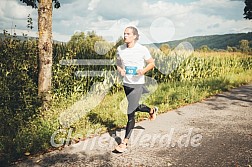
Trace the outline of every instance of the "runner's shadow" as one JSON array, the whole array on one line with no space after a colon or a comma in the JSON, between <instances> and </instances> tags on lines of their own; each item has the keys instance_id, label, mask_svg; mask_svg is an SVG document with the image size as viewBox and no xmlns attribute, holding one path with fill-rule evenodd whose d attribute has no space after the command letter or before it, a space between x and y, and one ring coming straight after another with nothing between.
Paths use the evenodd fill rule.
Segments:
<instances>
[{"instance_id":1,"label":"runner's shadow","mask_svg":"<svg viewBox=\"0 0 252 167\"><path fill-rule=\"evenodd\" d=\"M114 128L116 127L115 120L109 119L105 119L105 120L97 113L91 111L91 113L90 111L87 115L88 120L91 122L99 123L105 126L107 129L109 131Z\"/></svg>"}]
</instances>

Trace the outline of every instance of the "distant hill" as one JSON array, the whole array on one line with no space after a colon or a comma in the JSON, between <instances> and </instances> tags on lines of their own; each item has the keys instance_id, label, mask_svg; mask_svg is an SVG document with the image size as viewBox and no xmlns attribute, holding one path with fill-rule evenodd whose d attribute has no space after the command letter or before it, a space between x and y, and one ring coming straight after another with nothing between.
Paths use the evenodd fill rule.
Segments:
<instances>
[{"instance_id":1,"label":"distant hill","mask_svg":"<svg viewBox=\"0 0 252 167\"><path fill-rule=\"evenodd\" d=\"M17 35L16 37L15 35L15 38L21 41L24 41L28 39L29 37L29 40L36 40L39 38L37 37L25 36L21 36ZM0 39L3 39L7 37L2 33L0 33ZM64 42L62 42L55 40L52 41L55 43L60 43L58 44L62 43L66 43ZM12 37L14 38L13 35Z\"/></svg>"},{"instance_id":2,"label":"distant hill","mask_svg":"<svg viewBox=\"0 0 252 167\"><path fill-rule=\"evenodd\" d=\"M15 36L15 38L17 38L19 40L23 41L28 39L29 38L30 40L34 40L38 39L35 37L21 36ZM0 39L3 39L7 37L2 33L0 33ZM12 35L12 37L13 37L13 36Z\"/></svg>"},{"instance_id":3,"label":"distant hill","mask_svg":"<svg viewBox=\"0 0 252 167\"><path fill-rule=\"evenodd\" d=\"M155 47L159 47L163 44L169 44L170 47L173 48L177 46L180 43L184 41L190 42L194 48L194 49L198 49L199 48L203 45L207 45L210 49L225 49L228 47L226 46L237 47L239 46L239 41L243 40L247 40L250 41L251 48L252 46L252 32L248 32L250 33L244 33L230 34L218 35L198 36L191 37L180 40L176 40L162 43L154 43ZM16 38L22 41L27 40L27 37L24 36L17 36ZM2 39L4 38L4 34L2 33L0 33L0 39ZM35 40L38 38L34 37L28 37L31 40ZM62 42L54 40L54 43L65 43L63 42ZM149 44L149 46L153 45L153 44Z\"/></svg>"},{"instance_id":4,"label":"distant hill","mask_svg":"<svg viewBox=\"0 0 252 167\"><path fill-rule=\"evenodd\" d=\"M177 46L180 43L184 41L190 42L194 48L194 49L198 49L199 48L203 45L207 45L210 49L225 49L228 47L226 46L237 47L239 46L239 41L244 40L242 39L250 41L250 46L251 44L252 46L252 32L250 32L248 33L229 34L219 35L200 36L196 36L187 38L180 40L171 41L162 43L156 43L154 44L158 47L160 47L161 44L166 44L168 43L171 48L173 48Z\"/></svg>"}]
</instances>

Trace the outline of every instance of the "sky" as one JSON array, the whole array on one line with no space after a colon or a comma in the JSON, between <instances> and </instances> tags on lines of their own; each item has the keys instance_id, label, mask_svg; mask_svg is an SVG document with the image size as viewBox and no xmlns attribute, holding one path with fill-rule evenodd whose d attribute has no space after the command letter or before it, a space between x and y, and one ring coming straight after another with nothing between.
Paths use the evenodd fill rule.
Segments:
<instances>
[{"instance_id":1,"label":"sky","mask_svg":"<svg viewBox=\"0 0 252 167\"><path fill-rule=\"evenodd\" d=\"M140 33L140 43L152 43L163 42L187 38L188 37L210 35L236 33L246 33L252 31L252 20L248 20L244 19L243 10L245 5L243 0L165 0L161 1L147 0L63 0L59 0L61 4L60 9L53 9L53 39L64 42L69 41L72 35L79 32L95 31L99 35L103 36L107 41L116 42L120 36L123 36L124 29L128 26L133 26L137 27ZM18 35L27 34L30 36L37 36L37 10L27 6L18 0L0 0L0 32L6 30L13 35L14 31ZM34 28L30 31L27 27L27 18L30 13L33 23Z\"/></svg>"}]
</instances>

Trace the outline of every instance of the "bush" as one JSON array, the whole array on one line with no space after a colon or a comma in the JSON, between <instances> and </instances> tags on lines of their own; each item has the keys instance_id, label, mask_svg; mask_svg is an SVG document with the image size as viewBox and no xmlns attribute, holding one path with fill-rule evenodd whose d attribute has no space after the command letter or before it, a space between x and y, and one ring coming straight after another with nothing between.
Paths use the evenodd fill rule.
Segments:
<instances>
[{"instance_id":1,"label":"bush","mask_svg":"<svg viewBox=\"0 0 252 167\"><path fill-rule=\"evenodd\" d=\"M37 57L37 45L36 41L27 41L21 42L18 40L11 38L7 38L0 42L0 65L1 69L0 74L0 94L1 92L0 101L0 115L1 123L0 121L1 130L0 128L1 148L0 153L15 155L16 151L15 137L21 128L26 127L27 123L35 117L37 116L40 103L39 99L37 99L37 77L38 73L37 66L38 68Z\"/></svg>"}]
</instances>

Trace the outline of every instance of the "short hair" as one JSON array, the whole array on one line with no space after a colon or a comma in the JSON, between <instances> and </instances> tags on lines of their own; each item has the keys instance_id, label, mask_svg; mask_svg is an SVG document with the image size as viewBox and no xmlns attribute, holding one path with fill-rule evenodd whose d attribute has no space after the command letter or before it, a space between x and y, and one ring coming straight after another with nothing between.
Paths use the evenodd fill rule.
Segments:
<instances>
[{"instance_id":1,"label":"short hair","mask_svg":"<svg viewBox=\"0 0 252 167\"><path fill-rule=\"evenodd\" d=\"M133 35L136 35L136 39L134 40L138 40L139 38L139 34L137 28L133 26L129 26L125 28L128 29L126 28L132 29Z\"/></svg>"}]
</instances>

